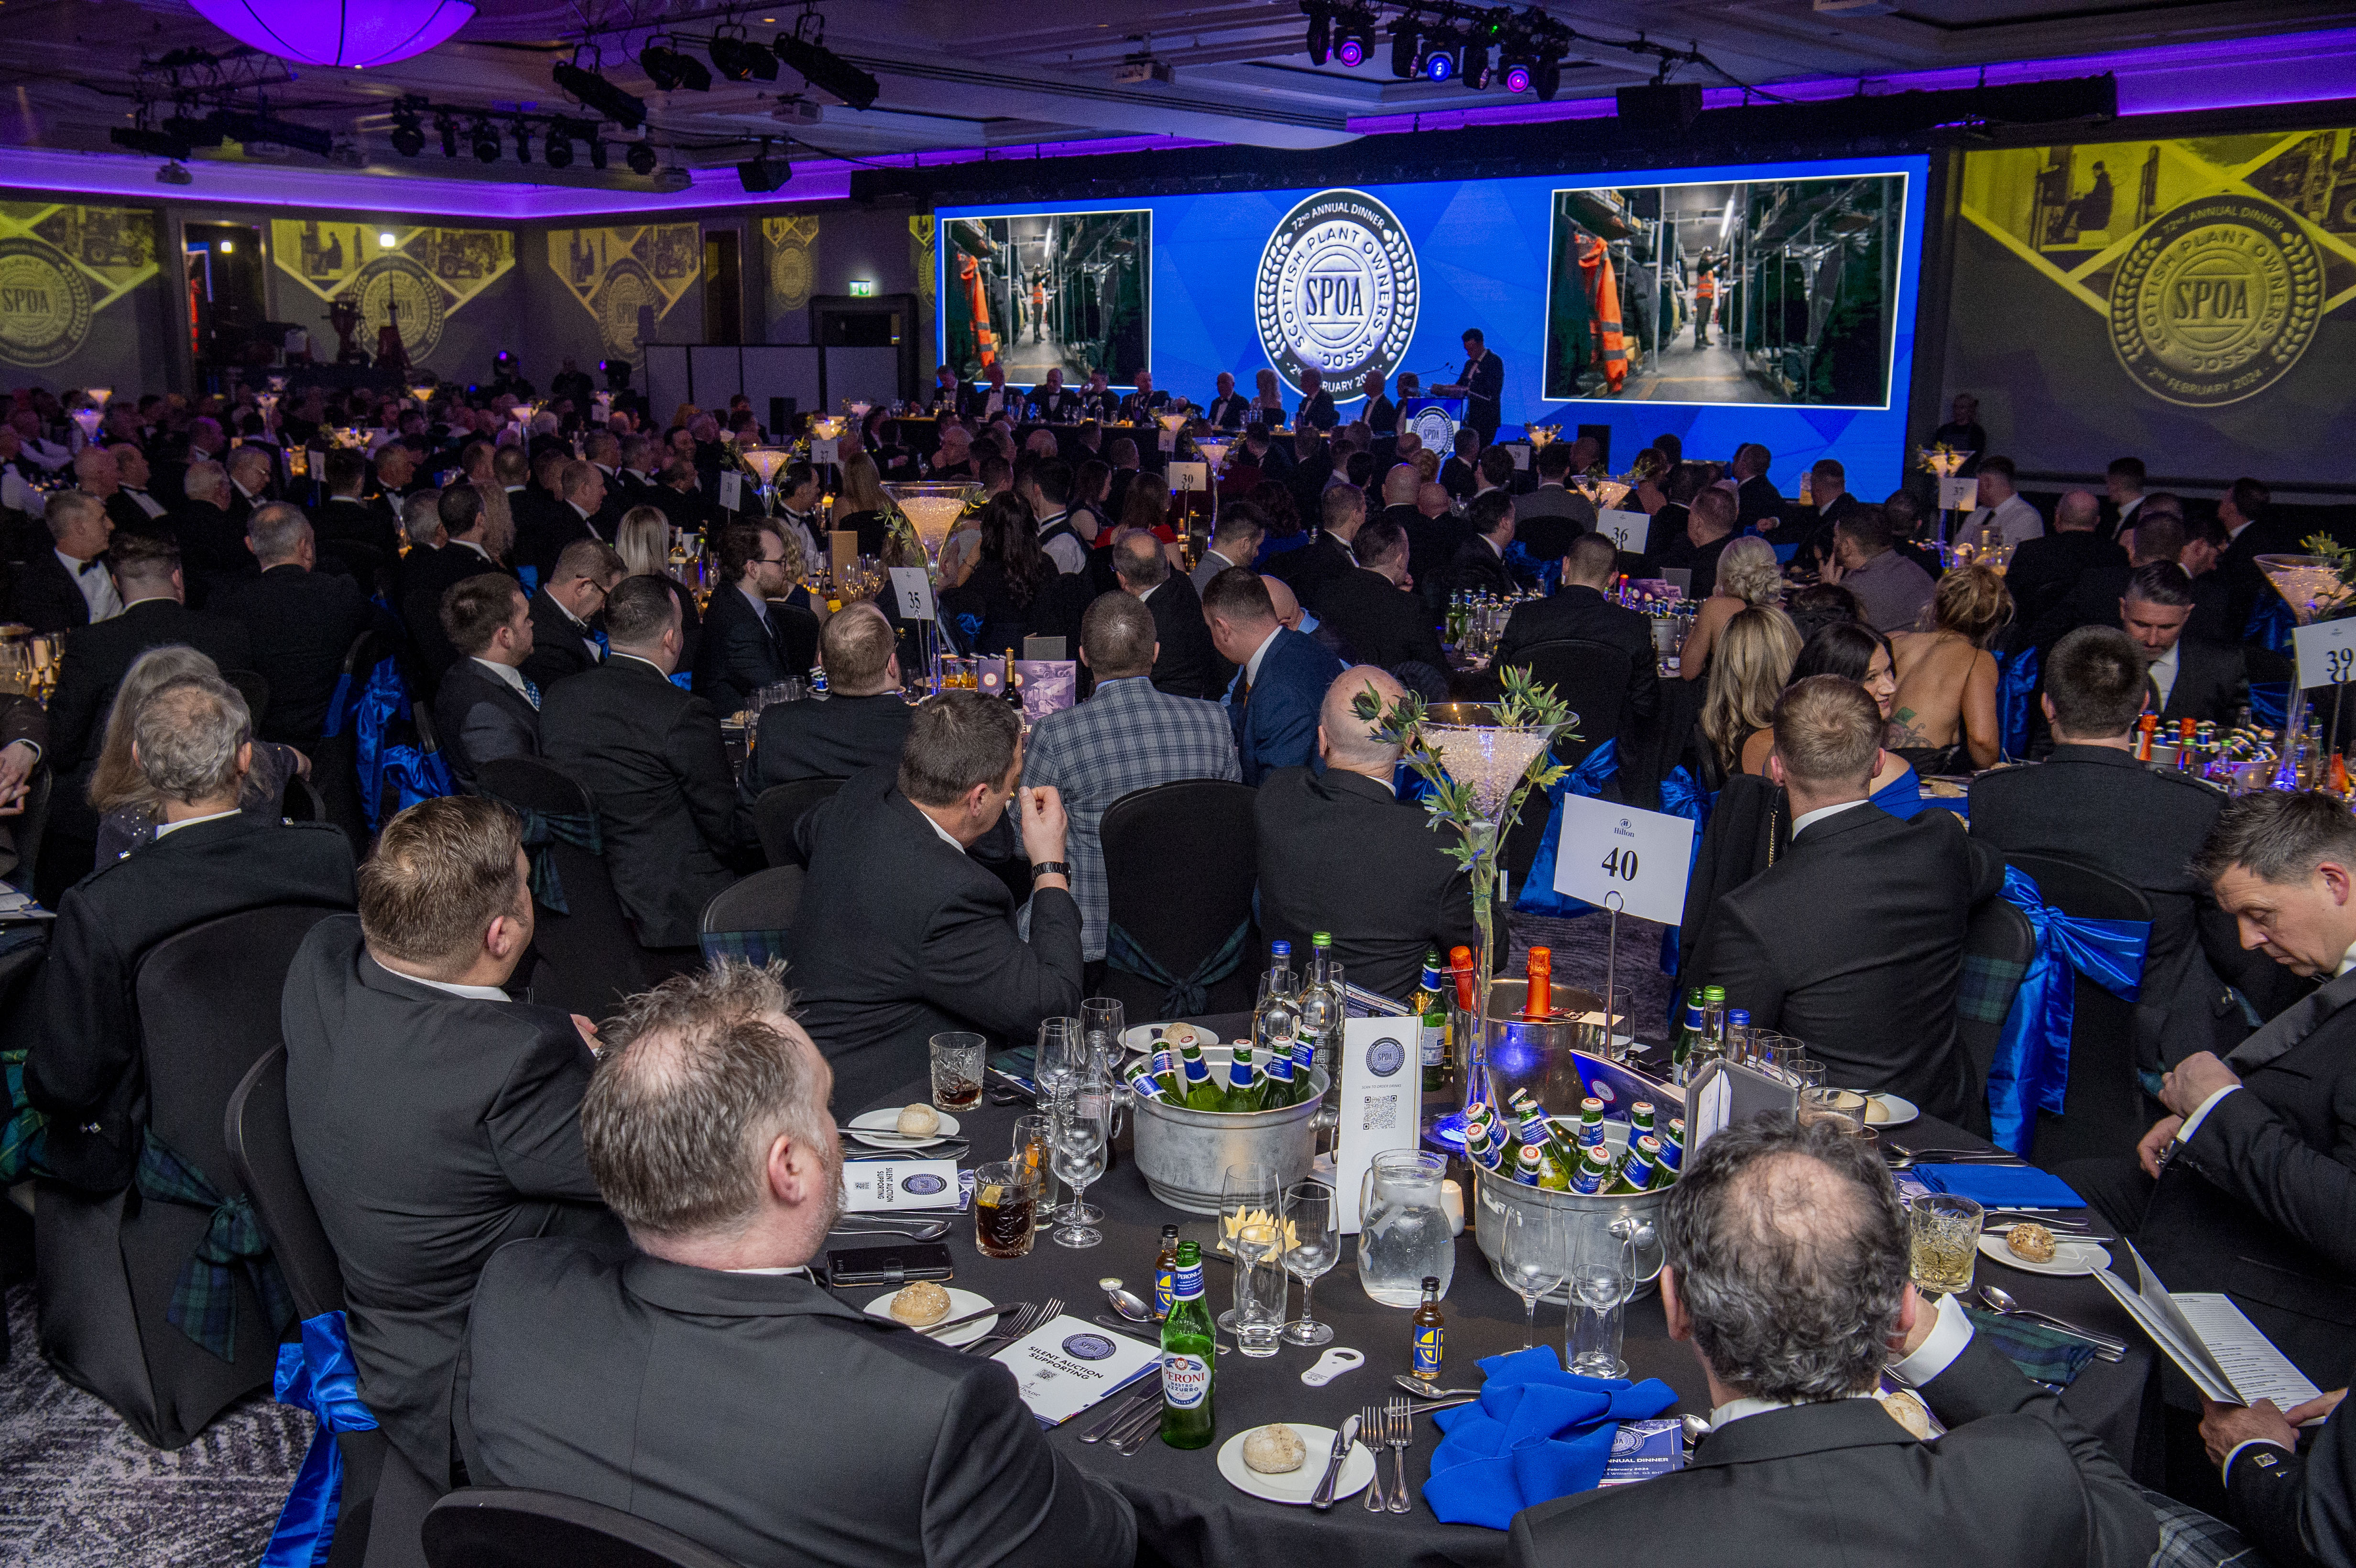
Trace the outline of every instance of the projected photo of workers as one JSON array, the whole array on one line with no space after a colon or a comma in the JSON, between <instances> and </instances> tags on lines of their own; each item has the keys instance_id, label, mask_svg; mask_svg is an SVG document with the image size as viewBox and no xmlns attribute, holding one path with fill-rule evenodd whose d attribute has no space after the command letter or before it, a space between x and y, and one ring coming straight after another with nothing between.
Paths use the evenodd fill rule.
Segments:
<instances>
[{"instance_id":1,"label":"projected photo of workers","mask_svg":"<svg viewBox=\"0 0 2356 1568\"><path fill-rule=\"evenodd\" d=\"M963 379L978 377L993 361L1002 362L1008 380L1028 385L1060 368L1067 385L1101 368L1112 382L1127 386L1149 360L1151 213L1141 210L958 219L943 226L945 357Z\"/></svg>"},{"instance_id":2,"label":"projected photo of workers","mask_svg":"<svg viewBox=\"0 0 2356 1568\"><path fill-rule=\"evenodd\" d=\"M1549 400L1609 399L1670 403L1771 404L1879 408L1888 405L1903 217L1904 176L1569 189L1554 192L1543 396Z\"/></svg>"}]
</instances>

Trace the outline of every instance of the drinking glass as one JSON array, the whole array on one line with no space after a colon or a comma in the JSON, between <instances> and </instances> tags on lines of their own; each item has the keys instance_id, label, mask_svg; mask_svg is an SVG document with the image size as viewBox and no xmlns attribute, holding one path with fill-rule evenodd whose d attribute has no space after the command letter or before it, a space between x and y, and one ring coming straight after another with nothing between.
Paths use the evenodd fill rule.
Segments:
<instances>
[{"instance_id":1,"label":"drinking glass","mask_svg":"<svg viewBox=\"0 0 2356 1568\"><path fill-rule=\"evenodd\" d=\"M1825 1086L1828 1070L1822 1062L1803 1054L1794 1054L1787 1060L1784 1070L1787 1076L1804 1091Z\"/></svg>"},{"instance_id":2,"label":"drinking glass","mask_svg":"<svg viewBox=\"0 0 2356 1568\"><path fill-rule=\"evenodd\" d=\"M987 1163L977 1168L974 1208L977 1248L991 1258L1008 1259L1027 1255L1034 1241L1040 1193L1040 1173L1020 1158Z\"/></svg>"},{"instance_id":3,"label":"drinking glass","mask_svg":"<svg viewBox=\"0 0 2356 1568\"><path fill-rule=\"evenodd\" d=\"M1330 1343L1334 1329L1314 1318L1311 1299L1314 1280L1335 1266L1339 1253L1339 1237L1334 1189L1325 1183L1305 1179L1286 1189L1281 1198L1284 1238L1283 1267L1304 1284L1302 1317L1285 1326L1283 1337L1287 1342L1304 1347Z\"/></svg>"},{"instance_id":4,"label":"drinking glass","mask_svg":"<svg viewBox=\"0 0 2356 1568\"><path fill-rule=\"evenodd\" d=\"M1537 1301L1562 1285L1569 1267L1567 1226L1563 1214L1550 1208L1538 1208L1524 1203L1506 1210L1499 1259L1500 1271L1506 1284L1526 1302L1525 1350L1535 1347L1535 1311Z\"/></svg>"},{"instance_id":5,"label":"drinking glass","mask_svg":"<svg viewBox=\"0 0 2356 1568\"><path fill-rule=\"evenodd\" d=\"M1981 1205L1973 1200L1950 1194L1932 1193L1909 1200L1910 1275L1920 1291L1962 1296L1971 1289L1984 1212Z\"/></svg>"},{"instance_id":6,"label":"drinking glass","mask_svg":"<svg viewBox=\"0 0 2356 1568\"><path fill-rule=\"evenodd\" d=\"M1625 1377L1628 1368L1620 1354L1623 1327L1622 1307L1633 1292L1637 1272L1636 1246L1630 1222L1621 1219L1607 1223L1587 1222L1580 1231L1569 1281L1573 1309L1569 1316L1570 1342L1567 1345L1569 1370L1577 1374L1603 1378Z\"/></svg>"},{"instance_id":7,"label":"drinking glass","mask_svg":"<svg viewBox=\"0 0 2356 1568\"><path fill-rule=\"evenodd\" d=\"M962 1031L949 1031L931 1036L928 1044L933 1104L939 1109L955 1112L970 1110L980 1104L983 1055L987 1041L983 1034Z\"/></svg>"},{"instance_id":8,"label":"drinking glass","mask_svg":"<svg viewBox=\"0 0 2356 1568\"><path fill-rule=\"evenodd\" d=\"M1275 1167L1256 1162L1226 1166L1223 1173L1220 1217L1220 1240L1230 1258L1237 1257L1237 1235L1246 1226L1265 1223L1273 1226L1280 1219L1281 1208L1281 1185ZM1237 1327L1237 1314L1231 1309L1218 1315L1218 1326L1234 1331Z\"/></svg>"},{"instance_id":9,"label":"drinking glass","mask_svg":"<svg viewBox=\"0 0 2356 1568\"><path fill-rule=\"evenodd\" d=\"M1039 1197L1043 1212L1053 1218L1062 1201L1053 1172L1053 1117L1047 1113L1032 1113L1016 1117L1012 1140L1012 1157L1033 1170L1039 1184Z\"/></svg>"},{"instance_id":10,"label":"drinking glass","mask_svg":"<svg viewBox=\"0 0 2356 1568\"><path fill-rule=\"evenodd\" d=\"M1034 1055L1034 1075L1049 1104L1061 1099L1078 1084L1086 1060L1079 1019L1068 1017L1045 1018L1038 1027Z\"/></svg>"},{"instance_id":11,"label":"drinking glass","mask_svg":"<svg viewBox=\"0 0 2356 1568\"><path fill-rule=\"evenodd\" d=\"M1863 1129L1866 1113L1864 1098L1855 1091L1820 1086L1802 1088L1797 1109L1799 1120L1804 1123L1823 1120L1833 1122L1853 1136Z\"/></svg>"},{"instance_id":12,"label":"drinking glass","mask_svg":"<svg viewBox=\"0 0 2356 1568\"><path fill-rule=\"evenodd\" d=\"M1125 1030L1124 1008L1120 1000L1106 997L1091 997L1082 1001L1081 1026L1091 1065L1091 1074L1097 1081L1113 1082L1124 1051L1122 1040Z\"/></svg>"},{"instance_id":13,"label":"drinking glass","mask_svg":"<svg viewBox=\"0 0 2356 1568\"><path fill-rule=\"evenodd\" d=\"M1275 1355L1282 1334L1287 1290L1283 1223L1274 1211L1246 1216L1227 1241L1234 1262L1232 1330L1243 1353L1258 1359Z\"/></svg>"},{"instance_id":14,"label":"drinking glass","mask_svg":"<svg viewBox=\"0 0 2356 1568\"><path fill-rule=\"evenodd\" d=\"M1076 1250L1096 1246L1104 1239L1101 1232L1080 1218L1089 1211L1080 1200L1087 1187L1104 1173L1108 1141L1111 1098L1110 1090L1088 1085L1075 1091L1068 1104L1058 1111L1055 1125L1053 1167L1055 1175L1072 1187L1074 1200L1059 1217L1064 1222L1053 1234L1058 1244Z\"/></svg>"}]
</instances>

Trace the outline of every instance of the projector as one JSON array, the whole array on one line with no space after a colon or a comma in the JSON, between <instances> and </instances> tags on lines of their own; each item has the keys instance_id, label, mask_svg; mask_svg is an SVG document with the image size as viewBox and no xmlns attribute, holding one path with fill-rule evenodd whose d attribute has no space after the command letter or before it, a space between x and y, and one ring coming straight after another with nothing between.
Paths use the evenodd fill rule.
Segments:
<instances>
[{"instance_id":1,"label":"projector","mask_svg":"<svg viewBox=\"0 0 2356 1568\"><path fill-rule=\"evenodd\" d=\"M788 124L816 125L823 122L823 105L818 101L798 96L777 101L772 111L772 119Z\"/></svg>"},{"instance_id":2,"label":"projector","mask_svg":"<svg viewBox=\"0 0 2356 1568\"><path fill-rule=\"evenodd\" d=\"M1148 56L1133 56L1126 59L1115 68L1112 80L1119 86L1140 85L1150 81L1169 84L1174 81L1174 69L1168 62Z\"/></svg>"}]
</instances>

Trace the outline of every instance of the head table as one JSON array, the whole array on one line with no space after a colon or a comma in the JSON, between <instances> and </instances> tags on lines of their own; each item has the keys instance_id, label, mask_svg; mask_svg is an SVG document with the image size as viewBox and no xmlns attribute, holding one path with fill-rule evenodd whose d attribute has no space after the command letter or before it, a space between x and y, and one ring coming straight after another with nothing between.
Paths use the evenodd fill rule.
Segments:
<instances>
[{"instance_id":1,"label":"head table","mask_svg":"<svg viewBox=\"0 0 2356 1568\"><path fill-rule=\"evenodd\" d=\"M1355 1237L1342 1237L1342 1260L1315 1284L1315 1314L1336 1330L1332 1345L1364 1351L1365 1364L1313 1389L1300 1378L1329 1349L1282 1345L1273 1359L1252 1360L1232 1350L1216 1358L1214 1389L1216 1436L1208 1447L1182 1452L1150 1437L1131 1458L1078 1439L1108 1406L1102 1404L1052 1431L1049 1442L1127 1496L1139 1516L1141 1563L1247 1568L1295 1568L1306 1562L1483 1566L1508 1561L1505 1533L1438 1521L1419 1498L1439 1435L1428 1414L1416 1417L1406 1465L1416 1505L1410 1515L1368 1514L1356 1496L1323 1513L1255 1499L1234 1488L1217 1472L1216 1451L1231 1435L1263 1423L1291 1420L1337 1428L1348 1415L1400 1393L1392 1377L1409 1369L1409 1311L1376 1305L1359 1285ZM1000 1304L1061 1298L1067 1314L1087 1322L1111 1312L1098 1280L1113 1276L1149 1300L1162 1225L1177 1221L1193 1236L1215 1221L1182 1213L1153 1198L1132 1159L1125 1114L1111 1168L1086 1196L1105 1211L1102 1245L1076 1251L1057 1244L1043 1227L1028 1257L998 1261L979 1253L969 1216L958 1216L948 1238L958 1286ZM2092 1278L2046 1278L1980 1259L1976 1283L1998 1282L2024 1304L2130 1341L2121 1363L2090 1362L2062 1399L2131 1472L2157 1468L2156 1429L2147 1466L2137 1466L2155 1368L2146 1340ZM1523 1301L1491 1275L1467 1224L1446 1299L1445 1388L1478 1388L1481 1359L1522 1348ZM1669 1340L1656 1293L1628 1306L1623 1352L1633 1379L1659 1378L1677 1392L1676 1413L1708 1412L1708 1387L1691 1346ZM960 1166L1007 1157L1016 1118L1030 1107L985 1103L958 1118L970 1147ZM1943 1148L1986 1147L1985 1141L1927 1116L1883 1137ZM1205 1264L1205 1296L1215 1313L1231 1304L1232 1269L1218 1260ZM1566 1307L1539 1303L1539 1340L1562 1352ZM1198 1020L1230 1039L1246 1019L1233 1015ZM927 1100L929 1082L917 1080L889 1104ZM845 1287L842 1298L862 1307L878 1293L872 1287ZM834 1247L873 1244L855 1236L837 1235ZM1300 1291L1293 1285L1287 1316L1299 1316ZM1382 1454L1380 1475L1389 1484L1392 1459ZM874 1106L838 1106L845 1116Z\"/></svg>"}]
</instances>

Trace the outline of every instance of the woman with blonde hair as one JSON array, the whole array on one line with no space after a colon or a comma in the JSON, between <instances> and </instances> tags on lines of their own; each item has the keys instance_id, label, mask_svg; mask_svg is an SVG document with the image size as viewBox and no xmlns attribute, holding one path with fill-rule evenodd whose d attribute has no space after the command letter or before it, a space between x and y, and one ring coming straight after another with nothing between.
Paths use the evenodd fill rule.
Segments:
<instances>
[{"instance_id":1,"label":"woman with blonde hair","mask_svg":"<svg viewBox=\"0 0 2356 1568\"><path fill-rule=\"evenodd\" d=\"M1719 635L1708 676L1699 725L1719 768L1726 774L1763 772L1766 754L1772 748L1772 716L1803 644L1788 616L1773 605L1746 605L1732 615Z\"/></svg>"},{"instance_id":2,"label":"woman with blonde hair","mask_svg":"<svg viewBox=\"0 0 2356 1568\"><path fill-rule=\"evenodd\" d=\"M640 504L625 512L616 528L615 549L624 561L628 576L650 576L664 581L680 608L685 645L680 667L691 667L700 640L701 618L694 594L669 572L671 526L667 515L655 506Z\"/></svg>"},{"instance_id":3,"label":"woman with blonde hair","mask_svg":"<svg viewBox=\"0 0 2356 1568\"><path fill-rule=\"evenodd\" d=\"M1687 681L1704 677L1712 648L1728 624L1740 611L1753 605L1781 606L1783 586L1780 565L1772 546L1756 535L1739 538L1725 546L1717 564L1713 593L1703 603L1679 653L1679 675Z\"/></svg>"},{"instance_id":4,"label":"woman with blonde hair","mask_svg":"<svg viewBox=\"0 0 2356 1568\"><path fill-rule=\"evenodd\" d=\"M103 867L153 840L163 805L133 756L133 733L137 713L150 697L170 684L195 677L220 678L219 666L209 656L185 645L166 645L142 654L124 675L109 712L86 796L100 818L95 864ZM252 761L239 797L241 813L275 819L282 814L284 795L293 778L309 773L309 760L291 747L254 740Z\"/></svg>"},{"instance_id":5,"label":"woman with blonde hair","mask_svg":"<svg viewBox=\"0 0 2356 1568\"><path fill-rule=\"evenodd\" d=\"M1248 413L1247 422L1260 422L1272 429L1282 426L1286 421L1278 373L1271 368L1265 368L1257 373L1255 382L1256 391Z\"/></svg>"},{"instance_id":6,"label":"woman with blonde hair","mask_svg":"<svg viewBox=\"0 0 2356 1568\"><path fill-rule=\"evenodd\" d=\"M870 455L863 452L854 453L841 464L842 485L832 526L834 531L855 531L859 536L859 554L882 556L889 529L888 523L893 506L883 486L878 468Z\"/></svg>"},{"instance_id":7,"label":"woman with blonde hair","mask_svg":"<svg viewBox=\"0 0 2356 1568\"><path fill-rule=\"evenodd\" d=\"M2014 604L2003 577L1990 568L1974 565L1947 571L1938 582L1931 607L1932 629L1896 635L1892 639L1898 686L1884 744L1924 776L1965 773L1996 765L2001 752L1997 700L1998 671L1988 644L2012 621Z\"/></svg>"}]
</instances>

